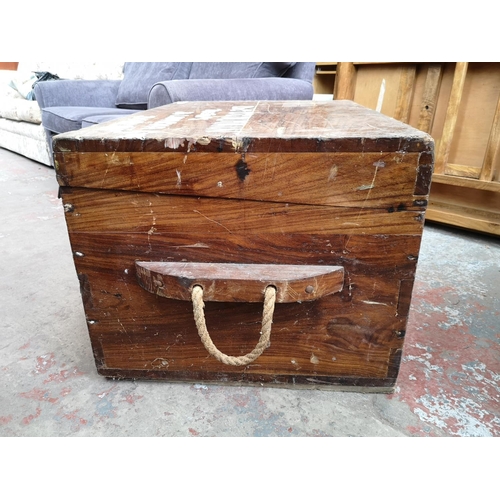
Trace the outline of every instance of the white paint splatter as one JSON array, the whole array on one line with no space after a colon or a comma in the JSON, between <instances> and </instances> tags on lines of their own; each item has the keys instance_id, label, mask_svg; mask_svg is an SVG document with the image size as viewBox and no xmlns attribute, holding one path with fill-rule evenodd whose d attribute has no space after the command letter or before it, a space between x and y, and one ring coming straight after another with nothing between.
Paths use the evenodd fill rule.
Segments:
<instances>
[{"instance_id":1,"label":"white paint splatter","mask_svg":"<svg viewBox=\"0 0 500 500\"><path fill-rule=\"evenodd\" d=\"M328 181L334 181L338 173L338 167L339 166L333 165L330 170L329 174Z\"/></svg>"},{"instance_id":2,"label":"white paint splatter","mask_svg":"<svg viewBox=\"0 0 500 500\"><path fill-rule=\"evenodd\" d=\"M238 134L244 127L254 112L256 106L239 105L237 106L233 106L229 112L218 119L206 130L207 135L217 135L230 133L231 134Z\"/></svg>"},{"instance_id":3,"label":"white paint splatter","mask_svg":"<svg viewBox=\"0 0 500 500\"><path fill-rule=\"evenodd\" d=\"M208 387L206 385L198 384L194 384L194 389L201 390L208 390Z\"/></svg>"},{"instance_id":4,"label":"white paint splatter","mask_svg":"<svg viewBox=\"0 0 500 500\"><path fill-rule=\"evenodd\" d=\"M222 109L216 108L218 109L208 109L204 110L200 113L192 118L189 118L188 121L205 121L210 119L216 115Z\"/></svg>"},{"instance_id":5,"label":"white paint splatter","mask_svg":"<svg viewBox=\"0 0 500 500\"><path fill-rule=\"evenodd\" d=\"M446 429L451 434L466 437L493 437L491 430L500 423L500 419L496 417L489 419L490 414L474 401L467 398L457 398L446 396L440 391L439 396L434 396L427 394L416 400L428 410L428 414L422 408L416 408L414 411L419 417L423 421L431 423L442 429ZM450 420L455 421L456 425L450 424ZM459 427L454 431L451 427Z\"/></svg>"}]
</instances>

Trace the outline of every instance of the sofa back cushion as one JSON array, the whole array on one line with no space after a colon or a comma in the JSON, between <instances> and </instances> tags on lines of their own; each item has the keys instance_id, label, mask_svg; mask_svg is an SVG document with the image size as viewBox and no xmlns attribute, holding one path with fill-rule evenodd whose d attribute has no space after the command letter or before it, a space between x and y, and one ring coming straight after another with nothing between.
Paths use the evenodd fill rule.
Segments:
<instances>
[{"instance_id":1,"label":"sofa back cushion","mask_svg":"<svg viewBox=\"0 0 500 500\"><path fill-rule=\"evenodd\" d=\"M193 62L189 76L189 79L228 79L251 78L281 77L286 71L292 67L295 63L287 62Z\"/></svg>"},{"instance_id":2,"label":"sofa back cushion","mask_svg":"<svg viewBox=\"0 0 500 500\"><path fill-rule=\"evenodd\" d=\"M116 102L116 106L120 108L143 110L147 109L148 96L151 88L155 83L175 79L186 79L189 74L190 63L172 62L128 62L124 64L123 78L119 87Z\"/></svg>"},{"instance_id":3,"label":"sofa back cushion","mask_svg":"<svg viewBox=\"0 0 500 500\"><path fill-rule=\"evenodd\" d=\"M285 78L299 79L300 80L306 81L312 84L316 71L316 62L296 62L293 66L289 68L283 76Z\"/></svg>"}]
</instances>

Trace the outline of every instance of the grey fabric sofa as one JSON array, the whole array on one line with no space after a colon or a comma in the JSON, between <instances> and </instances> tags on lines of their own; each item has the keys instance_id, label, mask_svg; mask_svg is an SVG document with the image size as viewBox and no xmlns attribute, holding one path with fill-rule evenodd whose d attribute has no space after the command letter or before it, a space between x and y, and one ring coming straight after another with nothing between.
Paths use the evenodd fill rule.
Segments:
<instances>
[{"instance_id":1,"label":"grey fabric sofa","mask_svg":"<svg viewBox=\"0 0 500 500\"><path fill-rule=\"evenodd\" d=\"M181 101L210 101L227 100L234 101L261 100L309 100L313 98L314 62L130 62L124 64L122 80L63 80L42 82L35 86L35 97L41 109L42 121L50 144L53 135L89 126L143 110Z\"/></svg>"},{"instance_id":2,"label":"grey fabric sofa","mask_svg":"<svg viewBox=\"0 0 500 500\"><path fill-rule=\"evenodd\" d=\"M49 72L57 75L63 80L105 80L114 79L119 80L123 78L124 61L106 62L55 62L23 60L19 62L17 70L0 70L0 147L17 153L48 166L52 165L52 149L45 129L41 123L41 111L38 102L26 99L26 94L31 88L36 72Z\"/></svg>"}]
</instances>

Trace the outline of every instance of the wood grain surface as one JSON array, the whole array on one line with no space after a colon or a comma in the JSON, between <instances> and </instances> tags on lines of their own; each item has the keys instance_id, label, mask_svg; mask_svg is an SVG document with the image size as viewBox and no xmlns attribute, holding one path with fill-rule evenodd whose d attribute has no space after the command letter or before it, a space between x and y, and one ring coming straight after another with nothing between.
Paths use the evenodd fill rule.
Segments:
<instances>
[{"instance_id":1,"label":"wood grain surface","mask_svg":"<svg viewBox=\"0 0 500 500\"><path fill-rule=\"evenodd\" d=\"M335 385L334 377L355 377L369 386L384 379L387 387L395 382L408 312L400 305L408 299L408 279L412 284L418 255L421 222L412 221L412 226L382 234L373 229L383 214L374 209L363 235L351 228L359 228L359 211L343 214L341 234L311 217L296 221L297 214L284 212L281 224L271 225L265 216L240 229L235 221L224 228L187 208L185 213L165 209L164 221L154 230L149 202L136 204L137 199L150 196L142 193L100 192L96 205L96 191L85 190L76 197L67 191L79 191L64 187L63 199L70 202L75 209L66 213L76 268L82 284L85 308L96 359L100 372L109 376L160 377L186 377L190 380L221 381L274 381L274 373L292 384L296 375L322 380L326 376L330 385ZM266 263L304 265L338 265L344 267L345 275L342 292L310 302L276 305L271 346L257 361L245 369L223 366L207 354L198 338L189 302L157 297L141 288L135 275L136 260L161 261ZM206 303L207 324L212 337L221 350L231 355L242 355L252 347L261 317L261 304ZM122 201L108 212L106 200L108 196ZM415 212L384 212L394 220L404 214L415 216ZM179 197L185 207L201 200ZM274 203L257 202L268 210L275 210ZM211 200L224 202L227 209L236 202L229 200ZM202 222L192 230L187 230L195 219ZM154 198L160 200L170 197L163 195ZM328 222L336 218L321 216ZM304 230L308 222L311 230Z\"/></svg>"},{"instance_id":2,"label":"wood grain surface","mask_svg":"<svg viewBox=\"0 0 500 500\"><path fill-rule=\"evenodd\" d=\"M382 152L419 152L433 149L433 140L428 134L350 101L268 101L210 102L179 102L152 109L76 131L61 134L54 138L54 152L157 152L264 152Z\"/></svg>"},{"instance_id":3,"label":"wood grain surface","mask_svg":"<svg viewBox=\"0 0 500 500\"><path fill-rule=\"evenodd\" d=\"M191 301L194 286L203 287L203 302L213 301L220 302L263 302L267 287L272 286L276 291L275 303L282 303L311 301L342 290L344 279L344 271L342 266L325 266L270 264L171 262L147 262L136 261L136 270L139 283L146 290L161 297Z\"/></svg>"},{"instance_id":4,"label":"wood grain surface","mask_svg":"<svg viewBox=\"0 0 500 500\"><path fill-rule=\"evenodd\" d=\"M59 176L61 185L111 190L120 190L207 197L297 203L301 204L355 207L397 207L401 204L410 209L417 200L425 200L425 196L417 196L415 192L416 181L422 175L418 167L422 153L257 153L253 154L189 153L70 153L63 156L68 165Z\"/></svg>"},{"instance_id":5,"label":"wood grain surface","mask_svg":"<svg viewBox=\"0 0 500 500\"><path fill-rule=\"evenodd\" d=\"M57 168L71 244L98 373L109 377L277 385L390 391L396 380L401 357L433 165L433 144L424 134L414 135L411 128L348 103L328 108L308 102L245 104L252 113L221 103L186 103L181 107L159 109L56 139ZM143 288L135 273L137 261L149 263L190 263L251 265L334 266L344 269L339 291L309 300L276 304L270 344L258 360L244 367L224 366L204 350L195 327L191 303L151 293ZM220 350L232 356L243 355L256 345L263 304L244 302L206 302L205 313L209 333ZM186 137L194 137L204 129L206 140L192 142L189 152ZM227 119L212 107L223 109L231 116ZM323 136L328 116L332 126ZM317 152L327 144L331 151Z\"/></svg>"}]
</instances>

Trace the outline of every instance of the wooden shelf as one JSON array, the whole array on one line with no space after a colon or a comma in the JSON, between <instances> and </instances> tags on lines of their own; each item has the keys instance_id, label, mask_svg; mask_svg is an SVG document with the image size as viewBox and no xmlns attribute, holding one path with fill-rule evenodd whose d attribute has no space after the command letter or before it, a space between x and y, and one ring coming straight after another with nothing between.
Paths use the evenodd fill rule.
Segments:
<instances>
[{"instance_id":1,"label":"wooden shelf","mask_svg":"<svg viewBox=\"0 0 500 500\"><path fill-rule=\"evenodd\" d=\"M334 88L337 64L336 62L317 62L316 67L315 76L313 81L314 93L317 94L333 94L333 90Z\"/></svg>"},{"instance_id":2,"label":"wooden shelf","mask_svg":"<svg viewBox=\"0 0 500 500\"><path fill-rule=\"evenodd\" d=\"M500 236L500 213L497 211L489 210L483 207L478 208L470 206L466 206L461 203L457 204L457 199L449 201L449 196L441 197L439 193L433 192L431 202L426 211L426 219L432 221L476 231Z\"/></svg>"},{"instance_id":3,"label":"wooden shelf","mask_svg":"<svg viewBox=\"0 0 500 500\"><path fill-rule=\"evenodd\" d=\"M470 188L480 190L492 191L500 193L500 182L490 182L467 178L450 176L451 175L434 174L432 179L433 183L438 183Z\"/></svg>"},{"instance_id":4,"label":"wooden shelf","mask_svg":"<svg viewBox=\"0 0 500 500\"><path fill-rule=\"evenodd\" d=\"M339 62L335 66L334 87L334 98L351 100L411 125L430 134L435 139L435 166L427 219L460 227L500 235L500 128L500 63L422 62L373 63ZM327 70L325 63L316 63L323 70Z\"/></svg>"}]
</instances>

